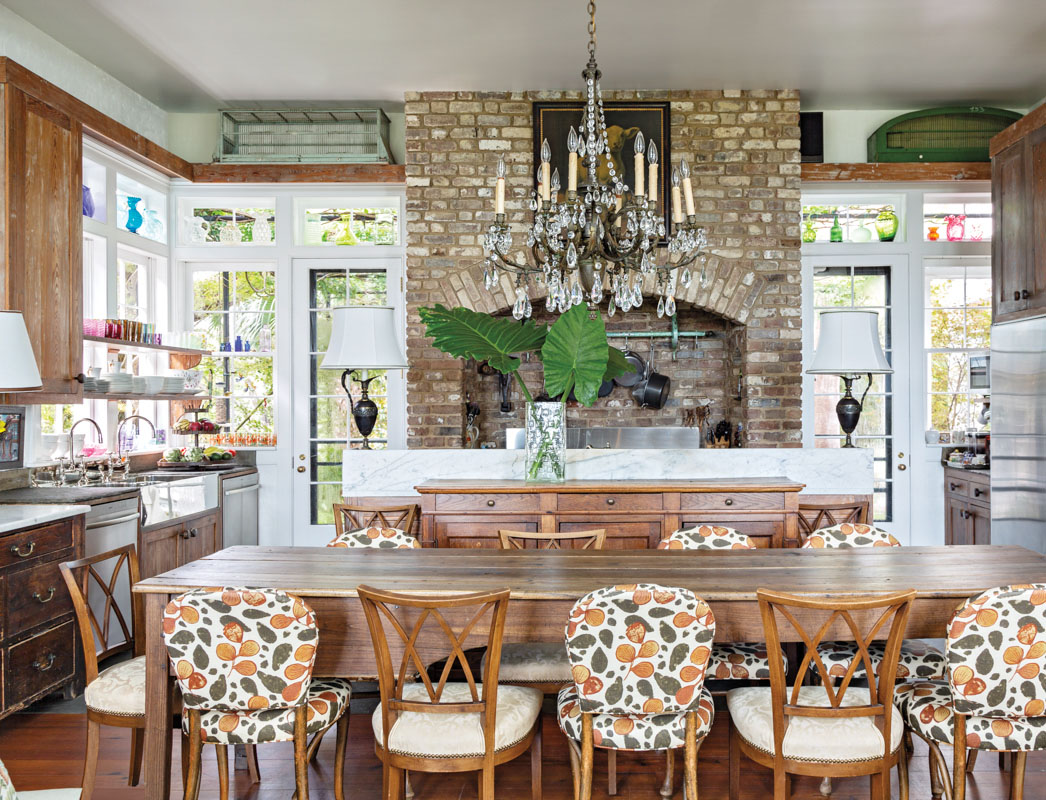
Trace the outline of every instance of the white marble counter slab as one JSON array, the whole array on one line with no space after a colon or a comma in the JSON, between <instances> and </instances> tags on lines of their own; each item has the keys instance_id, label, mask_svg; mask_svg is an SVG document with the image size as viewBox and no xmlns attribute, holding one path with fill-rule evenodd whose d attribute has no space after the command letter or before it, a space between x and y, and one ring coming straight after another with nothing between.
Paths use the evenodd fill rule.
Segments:
<instances>
[{"instance_id":1,"label":"white marble counter slab","mask_svg":"<svg viewBox=\"0 0 1046 800\"><path fill-rule=\"evenodd\" d=\"M784 477L806 484L805 494L871 494L873 490L873 457L870 449L786 448L750 448L742 449L604 450L567 450L567 480L678 480L712 478L741 478ZM413 488L424 481L438 479L520 479L524 477L525 452L521 450L418 449L414 450L345 450L343 454L343 495L348 496L408 496L417 494Z\"/></svg>"},{"instance_id":2,"label":"white marble counter slab","mask_svg":"<svg viewBox=\"0 0 1046 800\"><path fill-rule=\"evenodd\" d=\"M0 534L20 529L88 513L92 508L87 505L39 504L35 505L0 505Z\"/></svg>"}]
</instances>

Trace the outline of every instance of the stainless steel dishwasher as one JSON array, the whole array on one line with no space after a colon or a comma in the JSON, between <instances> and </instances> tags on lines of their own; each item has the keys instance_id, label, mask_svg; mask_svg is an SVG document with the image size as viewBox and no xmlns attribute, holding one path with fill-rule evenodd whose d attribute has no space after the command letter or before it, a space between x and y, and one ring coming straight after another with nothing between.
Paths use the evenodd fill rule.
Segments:
<instances>
[{"instance_id":1,"label":"stainless steel dishwasher","mask_svg":"<svg viewBox=\"0 0 1046 800\"><path fill-rule=\"evenodd\" d=\"M259 508L258 495L260 488L259 474L255 472L250 474L222 479L222 547L242 545L257 545L259 536Z\"/></svg>"},{"instance_id":2,"label":"stainless steel dishwasher","mask_svg":"<svg viewBox=\"0 0 1046 800\"><path fill-rule=\"evenodd\" d=\"M93 505L85 520L85 554L89 557L129 544L137 544L140 516L139 497ZM123 623L129 627L131 623L130 613L131 603L126 565L123 565L114 593L117 605L124 616ZM106 624L105 596L96 582L90 581L88 587L88 600L98 622L104 628ZM108 622L109 638L106 646L111 647L126 642L120 620L115 610L110 609ZM108 583L116 560L110 560L99 564L95 568L102 580Z\"/></svg>"}]
</instances>

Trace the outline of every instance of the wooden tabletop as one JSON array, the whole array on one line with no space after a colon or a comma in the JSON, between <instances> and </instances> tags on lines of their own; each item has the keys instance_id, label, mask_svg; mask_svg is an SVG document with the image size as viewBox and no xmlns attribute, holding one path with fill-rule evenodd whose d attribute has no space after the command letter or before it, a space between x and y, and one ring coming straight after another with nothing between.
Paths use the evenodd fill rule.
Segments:
<instances>
[{"instance_id":1,"label":"wooden tabletop","mask_svg":"<svg viewBox=\"0 0 1046 800\"><path fill-rule=\"evenodd\" d=\"M647 550L601 551L518 551L447 549L394 550L239 546L230 548L136 584L135 592L171 594L195 588L228 586L273 587L310 597L354 597L360 584L406 592L452 593L510 588L515 599L573 600L598 587L622 583L648 582L689 588L709 601L754 600L758 587L819 596L842 596L913 589L923 598L965 598L992 586L1046 581L1046 556L1018 546L974 546L877 548L842 550L669 551Z\"/></svg>"},{"instance_id":2,"label":"wooden tabletop","mask_svg":"<svg viewBox=\"0 0 1046 800\"><path fill-rule=\"evenodd\" d=\"M440 493L590 493L613 492L648 493L683 492L800 492L806 485L781 476L769 477L669 480L569 480L559 483L535 483L522 480L498 479L445 479L425 481L414 488L421 494Z\"/></svg>"}]
</instances>

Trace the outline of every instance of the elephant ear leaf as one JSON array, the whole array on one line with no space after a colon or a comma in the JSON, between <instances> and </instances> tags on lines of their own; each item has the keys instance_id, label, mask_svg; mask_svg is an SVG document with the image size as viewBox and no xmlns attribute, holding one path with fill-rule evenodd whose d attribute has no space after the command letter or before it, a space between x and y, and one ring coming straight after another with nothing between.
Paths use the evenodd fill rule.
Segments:
<instances>
[{"instance_id":1,"label":"elephant ear leaf","mask_svg":"<svg viewBox=\"0 0 1046 800\"><path fill-rule=\"evenodd\" d=\"M585 406L591 406L595 402L599 387L607 370L609 355L604 323L598 313L590 320L588 306L582 303L574 306L560 316L550 328L541 349L544 372L545 391L552 397L566 397L572 388L579 402Z\"/></svg>"},{"instance_id":2,"label":"elephant ear leaf","mask_svg":"<svg viewBox=\"0 0 1046 800\"><path fill-rule=\"evenodd\" d=\"M603 380L608 381L620 376L634 371L634 366L626 360L622 351L612 346L608 346L608 360L606 369L604 373Z\"/></svg>"},{"instance_id":3,"label":"elephant ear leaf","mask_svg":"<svg viewBox=\"0 0 1046 800\"><path fill-rule=\"evenodd\" d=\"M532 320L520 323L511 318L498 318L462 307L450 309L438 304L433 307L424 307L419 311L422 322L426 325L426 333L433 341L434 346L443 352L457 358L472 358L478 361L487 361L492 368L503 374L509 374L519 369L521 361L512 354L539 351L546 339L547 328L538 325Z\"/></svg>"}]
</instances>

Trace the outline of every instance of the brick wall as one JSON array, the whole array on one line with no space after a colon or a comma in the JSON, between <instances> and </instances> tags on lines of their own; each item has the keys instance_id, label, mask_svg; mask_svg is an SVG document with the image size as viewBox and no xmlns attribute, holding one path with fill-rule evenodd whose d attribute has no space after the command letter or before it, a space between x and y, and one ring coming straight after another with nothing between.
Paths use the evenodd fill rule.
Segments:
<instances>
[{"instance_id":1,"label":"brick wall","mask_svg":"<svg viewBox=\"0 0 1046 800\"><path fill-rule=\"evenodd\" d=\"M798 92L791 90L696 90L669 92L606 92L606 100L671 100L672 161L685 156L692 166L698 217L709 233L707 280L679 293L681 329L719 329L722 334L695 347L688 341L683 358L672 364L668 350L658 350L658 365L674 377L672 405L660 412L635 407L622 388L590 410L570 410L571 421L587 424L682 425L682 410L704 396L714 400L713 417L745 423L747 446L799 446L801 442L800 197ZM436 302L501 313L512 305L513 287L504 276L498 290L489 293L482 285L482 233L493 217L493 175L499 157L504 156L509 167L507 213L515 231L522 231L533 180L531 103L536 100L581 100L579 92L425 92L406 95L407 267L408 447L461 447L465 393L474 394L483 409L482 441L506 424L518 425L519 414L499 414L496 378L478 378L474 366L444 356L426 340L416 309ZM645 309L614 317L610 327L638 330L668 328ZM744 374L742 400L734 401L738 365ZM541 384L529 365L529 386ZM544 287L534 287L531 299L541 299ZM636 345L645 355L649 344Z\"/></svg>"}]
</instances>

